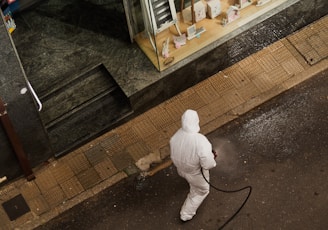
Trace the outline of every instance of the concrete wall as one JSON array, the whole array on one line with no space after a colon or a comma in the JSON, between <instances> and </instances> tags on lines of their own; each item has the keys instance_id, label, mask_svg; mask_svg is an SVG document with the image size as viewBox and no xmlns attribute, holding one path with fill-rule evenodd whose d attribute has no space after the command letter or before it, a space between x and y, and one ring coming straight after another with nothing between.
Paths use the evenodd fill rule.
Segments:
<instances>
[{"instance_id":1,"label":"concrete wall","mask_svg":"<svg viewBox=\"0 0 328 230\"><path fill-rule=\"evenodd\" d=\"M28 91L24 94L20 93L21 89L27 86L26 79L10 35L5 26L2 13L1 11L0 28L0 39L1 43L0 50L0 96L5 103L7 103L7 111L16 132L20 138L24 149L27 154L32 166L35 166L52 156L51 151L49 147L47 135L43 128L36 105L30 91ZM6 176L10 180L23 174L19 166L18 161L4 129L2 125L0 125L0 178Z\"/></svg>"}]
</instances>

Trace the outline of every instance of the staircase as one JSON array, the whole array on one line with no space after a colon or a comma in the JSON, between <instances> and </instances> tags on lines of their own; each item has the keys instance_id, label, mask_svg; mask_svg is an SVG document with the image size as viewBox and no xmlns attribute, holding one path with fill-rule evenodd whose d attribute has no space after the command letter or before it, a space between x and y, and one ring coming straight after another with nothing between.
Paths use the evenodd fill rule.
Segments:
<instances>
[{"instance_id":1,"label":"staircase","mask_svg":"<svg viewBox=\"0 0 328 230\"><path fill-rule=\"evenodd\" d=\"M50 141L56 157L66 153L115 126L121 120L129 115L133 112L128 99L124 93L104 66L101 64L92 68L56 89L51 90L51 92L41 98L43 105L43 109L40 114L42 120L49 135Z\"/></svg>"}]
</instances>

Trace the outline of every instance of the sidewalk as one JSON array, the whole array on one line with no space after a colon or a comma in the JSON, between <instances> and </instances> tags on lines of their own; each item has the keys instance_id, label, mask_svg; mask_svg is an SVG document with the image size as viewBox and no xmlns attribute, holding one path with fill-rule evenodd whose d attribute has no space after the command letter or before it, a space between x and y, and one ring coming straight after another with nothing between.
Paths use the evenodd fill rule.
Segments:
<instances>
[{"instance_id":1,"label":"sidewalk","mask_svg":"<svg viewBox=\"0 0 328 230\"><path fill-rule=\"evenodd\" d=\"M62 158L49 160L49 164L34 169L36 180L29 182L22 178L0 189L0 202L4 203L21 194L24 198L30 210L23 215L10 221L5 209L1 205L0 214L1 229L32 229L56 216L62 212L105 189L126 177L144 170L151 174L157 170L170 164L168 160L169 152L168 145L169 139L180 126L180 119L183 112L189 108L197 110L201 121L201 132L205 134L214 130L259 105L318 73L328 68L328 15L316 22L250 56L150 110L121 126L105 134ZM162 163L149 170L149 163L158 163L162 160Z\"/></svg>"}]
</instances>

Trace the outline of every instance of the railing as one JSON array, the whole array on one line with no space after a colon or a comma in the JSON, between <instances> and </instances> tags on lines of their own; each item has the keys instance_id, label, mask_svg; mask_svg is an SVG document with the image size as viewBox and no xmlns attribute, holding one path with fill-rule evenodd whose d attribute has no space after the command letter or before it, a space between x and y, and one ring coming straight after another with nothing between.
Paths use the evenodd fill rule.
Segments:
<instances>
[{"instance_id":1,"label":"railing","mask_svg":"<svg viewBox=\"0 0 328 230\"><path fill-rule=\"evenodd\" d=\"M32 86L28 80L27 82L28 88L29 88L34 98L38 105L39 106L38 111L41 111L42 109L42 104L39 98L35 92Z\"/></svg>"}]
</instances>

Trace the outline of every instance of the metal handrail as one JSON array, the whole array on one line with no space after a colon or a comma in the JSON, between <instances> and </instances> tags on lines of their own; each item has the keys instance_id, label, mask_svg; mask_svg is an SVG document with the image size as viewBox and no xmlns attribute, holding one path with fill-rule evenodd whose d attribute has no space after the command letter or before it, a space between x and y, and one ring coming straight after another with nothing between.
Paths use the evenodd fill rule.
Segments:
<instances>
[{"instance_id":1,"label":"metal handrail","mask_svg":"<svg viewBox=\"0 0 328 230\"><path fill-rule=\"evenodd\" d=\"M38 111L41 111L42 109L42 104L39 98L35 92L32 86L28 80L27 79L27 84L31 92L39 107Z\"/></svg>"}]
</instances>

